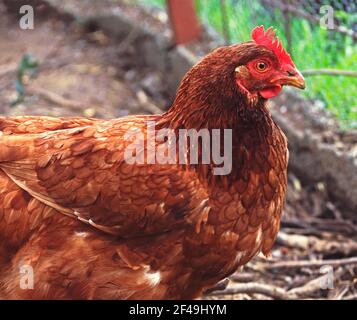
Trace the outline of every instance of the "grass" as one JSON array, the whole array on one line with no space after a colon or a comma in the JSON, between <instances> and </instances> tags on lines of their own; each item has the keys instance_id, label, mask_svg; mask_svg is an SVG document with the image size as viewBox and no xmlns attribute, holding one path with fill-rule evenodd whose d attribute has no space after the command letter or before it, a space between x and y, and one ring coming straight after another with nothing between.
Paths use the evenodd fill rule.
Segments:
<instances>
[{"instance_id":1,"label":"grass","mask_svg":"<svg viewBox=\"0 0 357 320\"><path fill-rule=\"evenodd\" d=\"M292 57L299 70L327 68L350 70L357 70L357 45L353 43L352 38L335 32L326 30L317 25L311 25L307 20L297 17L291 17ZM357 78L342 76L330 76L323 75L307 77L307 89L304 94L309 98L321 100L324 104L340 121L342 129L357 128ZM286 44L284 21L281 11L264 8L258 0L226 0L226 8L229 20L229 30L232 42L239 42L249 40L251 31L255 26L263 24L265 27L272 26L276 28L280 39ZM218 32L222 33L222 20L219 0L195 0L197 10L202 21L214 27ZM339 17L346 25L352 25L353 22L357 22L357 14L352 15L339 11L335 11L335 15ZM151 5L164 6L166 0L139 0L140 2Z\"/></svg>"}]
</instances>

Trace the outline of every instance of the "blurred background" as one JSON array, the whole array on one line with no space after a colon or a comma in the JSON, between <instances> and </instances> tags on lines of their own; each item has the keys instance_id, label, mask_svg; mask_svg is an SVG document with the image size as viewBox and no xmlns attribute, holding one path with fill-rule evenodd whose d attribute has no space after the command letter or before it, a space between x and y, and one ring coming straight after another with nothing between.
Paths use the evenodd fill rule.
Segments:
<instances>
[{"instance_id":1,"label":"blurred background","mask_svg":"<svg viewBox=\"0 0 357 320\"><path fill-rule=\"evenodd\" d=\"M357 37L357 4L356 0L328 1L295 0L120 0L0 0L0 114L23 115L79 116L109 118L142 113L161 113L169 107L175 96L175 91L184 73L201 57L218 46L250 40L251 29L258 25L273 26L307 81L307 90L303 93L287 90L271 103L271 109L274 117L288 137L290 153L288 194L281 231L271 258L267 260L258 256L232 278L228 288L209 293L205 298L254 299L272 298L357 299L357 293ZM33 11L20 11L23 5L30 5ZM237 285L258 283L249 289ZM323 24L332 21L333 25L330 30ZM262 291L261 284L269 286L270 290ZM332 20L326 20L326 15L332 12Z\"/></svg>"},{"instance_id":2,"label":"blurred background","mask_svg":"<svg viewBox=\"0 0 357 320\"><path fill-rule=\"evenodd\" d=\"M201 21L217 30L224 38L227 44L239 42L249 39L252 28L257 25L274 26L278 31L279 36L301 70L309 71L304 74L310 74L307 78L309 90L305 92L308 98L321 100L325 107L332 111L339 119L343 127L350 128L357 128L357 94L346 94L356 91L357 85L356 71L357 67L357 51L356 47L357 33L357 2L353 0L338 0L332 1L308 0L195 0L195 6ZM320 12L322 5L329 5L333 10L334 29L330 30L320 27L320 21L326 9ZM329 68L354 71L354 77L321 74L315 69L324 69ZM165 9L166 0L138 0L132 2L147 5L155 5Z\"/></svg>"}]
</instances>

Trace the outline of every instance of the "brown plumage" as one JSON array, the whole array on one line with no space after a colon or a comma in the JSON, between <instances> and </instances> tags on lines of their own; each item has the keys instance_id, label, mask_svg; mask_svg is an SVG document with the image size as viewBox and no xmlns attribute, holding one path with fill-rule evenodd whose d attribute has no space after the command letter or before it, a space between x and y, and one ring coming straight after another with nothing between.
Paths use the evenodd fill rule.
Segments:
<instances>
[{"instance_id":1,"label":"brown plumage","mask_svg":"<svg viewBox=\"0 0 357 320\"><path fill-rule=\"evenodd\" d=\"M199 296L203 291L234 272L259 252L269 254L278 231L286 189L287 153L287 139L271 118L264 96L274 94L279 86L289 84L302 87L303 80L293 65L289 66L290 78L286 77L287 70L283 69L276 54L267 46L252 41L238 45L217 49L190 70L182 81L173 106L163 115L133 116L112 120L74 118L26 117L0 118L0 264L0 296L5 298L78 299L191 299ZM130 142L124 139L125 132L136 128L146 133L148 121L155 121L156 128L187 129L233 129L233 166L230 174L222 176L213 175L211 164L184 165L178 164L129 164L123 159ZM34 272L34 289L21 289L19 285L22 274L18 272L21 265L30 265ZM250 69L251 62L262 59L274 72L260 76ZM282 74L277 80L277 71Z\"/></svg>"}]
</instances>

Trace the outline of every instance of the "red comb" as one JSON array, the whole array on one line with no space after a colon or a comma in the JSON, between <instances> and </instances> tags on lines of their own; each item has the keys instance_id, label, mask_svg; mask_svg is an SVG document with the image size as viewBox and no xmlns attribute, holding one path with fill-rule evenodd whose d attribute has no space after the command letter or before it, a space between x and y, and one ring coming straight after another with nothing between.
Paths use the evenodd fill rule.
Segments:
<instances>
[{"instance_id":1,"label":"red comb","mask_svg":"<svg viewBox=\"0 0 357 320\"><path fill-rule=\"evenodd\" d=\"M285 50L282 45L282 41L279 41L278 37L275 37L275 30L271 27L269 27L265 32L263 24L262 26L255 27L252 31L252 35L251 33L252 38L257 44L265 46L272 50L275 54L279 60L281 64L289 64L293 66L294 66L294 64L290 56Z\"/></svg>"}]
</instances>

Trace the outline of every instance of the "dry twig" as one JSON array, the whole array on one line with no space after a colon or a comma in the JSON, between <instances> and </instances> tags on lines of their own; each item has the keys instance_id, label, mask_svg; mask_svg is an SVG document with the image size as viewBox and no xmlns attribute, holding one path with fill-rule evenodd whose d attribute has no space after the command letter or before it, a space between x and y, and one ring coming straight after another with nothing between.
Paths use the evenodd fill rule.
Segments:
<instances>
[{"instance_id":1,"label":"dry twig","mask_svg":"<svg viewBox=\"0 0 357 320\"><path fill-rule=\"evenodd\" d=\"M237 282L243 283L250 282L254 281L257 277L257 275L253 273L236 273L229 277L230 280Z\"/></svg>"},{"instance_id":2,"label":"dry twig","mask_svg":"<svg viewBox=\"0 0 357 320\"><path fill-rule=\"evenodd\" d=\"M147 95L143 90L139 90L136 94L138 100L143 108L145 108L149 113L154 114L159 114L163 113L163 109L162 111L159 107L152 103L150 99Z\"/></svg>"},{"instance_id":3,"label":"dry twig","mask_svg":"<svg viewBox=\"0 0 357 320\"><path fill-rule=\"evenodd\" d=\"M292 261L287 261L277 262L263 266L267 269L272 269L293 268L315 267L319 267L327 265L334 266L342 266L346 265L357 264L357 257L353 257L349 258L341 259L321 260L313 261L308 260Z\"/></svg>"},{"instance_id":4,"label":"dry twig","mask_svg":"<svg viewBox=\"0 0 357 320\"><path fill-rule=\"evenodd\" d=\"M32 85L30 85L26 87L26 92L32 94L41 96L41 97L50 102L65 108L67 108L76 112L78 112L78 111L82 113L86 110L92 106L80 101L78 101L65 98L58 94L50 91L44 88ZM97 113L98 111L105 112L105 110L109 110L109 107L103 106L93 106Z\"/></svg>"},{"instance_id":5,"label":"dry twig","mask_svg":"<svg viewBox=\"0 0 357 320\"><path fill-rule=\"evenodd\" d=\"M340 76L344 76L357 77L357 72L355 71L348 70L328 69L306 69L308 70L303 70L302 73L305 76L314 76L321 75Z\"/></svg>"},{"instance_id":6,"label":"dry twig","mask_svg":"<svg viewBox=\"0 0 357 320\"><path fill-rule=\"evenodd\" d=\"M341 253L347 255L357 251L357 243L354 241L350 241L347 239L342 242L333 241L329 240L323 240L313 236L300 235L294 234L290 234L280 231L277 237L277 243L284 246L306 250L311 249L315 252L332 254L333 253Z\"/></svg>"},{"instance_id":7,"label":"dry twig","mask_svg":"<svg viewBox=\"0 0 357 320\"><path fill-rule=\"evenodd\" d=\"M56 93L49 91L46 89L32 85L26 87L26 91L31 94L42 96L45 99L53 103L63 107L71 109L77 111L82 111L86 108L85 104L81 102L68 99L63 97Z\"/></svg>"},{"instance_id":8,"label":"dry twig","mask_svg":"<svg viewBox=\"0 0 357 320\"><path fill-rule=\"evenodd\" d=\"M245 293L246 294L261 294L272 298L281 300L298 299L298 296L293 293L291 295L289 292L282 288L265 284L255 283L241 283L239 284L233 284L223 291L218 291L214 292L214 295L222 295L241 294Z\"/></svg>"},{"instance_id":9,"label":"dry twig","mask_svg":"<svg viewBox=\"0 0 357 320\"><path fill-rule=\"evenodd\" d=\"M302 286L294 288L288 291L290 295L291 294L294 294L301 298L305 298L321 290L321 280L324 279L325 275L324 275L317 278L311 280L306 283Z\"/></svg>"}]
</instances>

